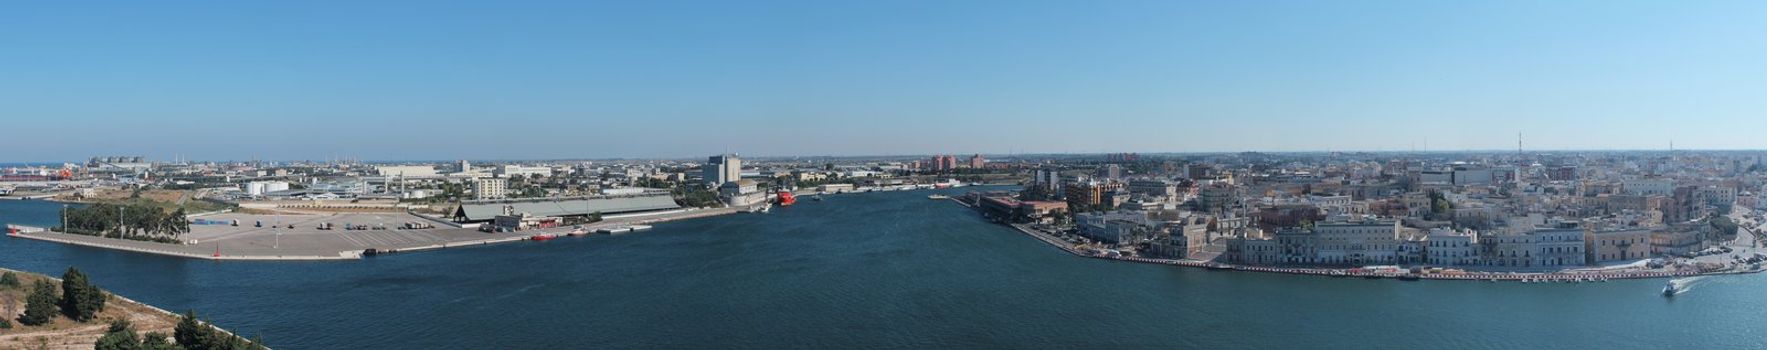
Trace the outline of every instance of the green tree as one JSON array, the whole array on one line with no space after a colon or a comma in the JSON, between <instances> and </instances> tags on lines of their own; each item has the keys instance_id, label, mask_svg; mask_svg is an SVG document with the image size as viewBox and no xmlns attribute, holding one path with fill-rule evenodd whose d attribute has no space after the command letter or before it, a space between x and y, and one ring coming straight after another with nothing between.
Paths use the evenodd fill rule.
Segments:
<instances>
[{"instance_id":1,"label":"green tree","mask_svg":"<svg viewBox=\"0 0 1767 350\"><path fill-rule=\"evenodd\" d=\"M9 289L21 287L21 283L18 279L15 273L9 271L2 274L0 274L0 287L3 287Z\"/></svg>"},{"instance_id":2,"label":"green tree","mask_svg":"<svg viewBox=\"0 0 1767 350\"><path fill-rule=\"evenodd\" d=\"M195 312L191 310L182 315L180 320L174 327L174 341L186 348L194 350L196 345L211 342L206 338L210 335L203 330L207 327L199 321Z\"/></svg>"},{"instance_id":3,"label":"green tree","mask_svg":"<svg viewBox=\"0 0 1767 350\"><path fill-rule=\"evenodd\" d=\"M167 340L168 336L164 334L156 332L149 332L143 336L141 346L137 349L144 350L183 350L183 348Z\"/></svg>"},{"instance_id":4,"label":"green tree","mask_svg":"<svg viewBox=\"0 0 1767 350\"><path fill-rule=\"evenodd\" d=\"M174 338L178 345L187 350L250 350L267 349L258 341L249 341L245 339L219 330L204 322L198 321L194 311L189 311L183 315L181 320L174 328Z\"/></svg>"},{"instance_id":5,"label":"green tree","mask_svg":"<svg viewBox=\"0 0 1767 350\"><path fill-rule=\"evenodd\" d=\"M127 320L120 319L112 322L107 332L95 342L95 350L136 350L141 349L141 340L135 331Z\"/></svg>"},{"instance_id":6,"label":"green tree","mask_svg":"<svg viewBox=\"0 0 1767 350\"><path fill-rule=\"evenodd\" d=\"M38 280L33 285L32 292L26 299L26 310L18 320L23 325L39 325L46 324L52 321L58 311L57 306L60 300L56 293L54 285L46 280Z\"/></svg>"},{"instance_id":7,"label":"green tree","mask_svg":"<svg viewBox=\"0 0 1767 350\"><path fill-rule=\"evenodd\" d=\"M86 322L92 320L98 312L103 310L105 302L105 297L102 291L96 286L90 283L87 277L76 268L70 267L63 276L62 287L61 310L69 318L81 322Z\"/></svg>"}]
</instances>

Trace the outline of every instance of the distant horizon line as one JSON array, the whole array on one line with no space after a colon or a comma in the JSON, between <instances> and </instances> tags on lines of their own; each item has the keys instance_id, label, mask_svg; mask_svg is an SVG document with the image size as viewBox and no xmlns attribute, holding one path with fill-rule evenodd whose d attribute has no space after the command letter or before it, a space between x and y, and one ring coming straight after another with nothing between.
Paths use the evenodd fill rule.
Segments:
<instances>
[{"instance_id":1,"label":"distant horizon line","mask_svg":"<svg viewBox=\"0 0 1767 350\"><path fill-rule=\"evenodd\" d=\"M1512 150L1496 149L1430 150L1330 150L1274 151L1247 150L1237 151L1144 152L1134 151L1090 152L1036 152L1014 153L948 153L841 155L775 155L741 156L751 159L816 158L895 158L922 157L938 155L981 155L985 157L1056 156L1079 156L1125 154L1150 155L1214 155L1247 153L1292 154L1355 153L1368 154L1440 154L1537 153L1618 152L1666 153L1671 152L1767 152L1767 149L1692 149L1565 149ZM349 160L365 164L454 162L464 160L471 162L570 161L693 160L703 156L687 156L683 157L614 157L592 158L499 158L472 159L468 158L437 159L369 160ZM327 163L350 158L337 157L330 160L304 159L242 159L209 160L186 159L182 161L194 163L233 163L257 161L282 163L293 162ZM85 160L64 161L5 161L0 164L13 165L38 165L64 163L81 163ZM138 156L146 158L151 162L165 163L170 161L138 155L111 155L116 156ZM708 156L728 153L709 153ZM742 152L729 152L740 156Z\"/></svg>"}]
</instances>

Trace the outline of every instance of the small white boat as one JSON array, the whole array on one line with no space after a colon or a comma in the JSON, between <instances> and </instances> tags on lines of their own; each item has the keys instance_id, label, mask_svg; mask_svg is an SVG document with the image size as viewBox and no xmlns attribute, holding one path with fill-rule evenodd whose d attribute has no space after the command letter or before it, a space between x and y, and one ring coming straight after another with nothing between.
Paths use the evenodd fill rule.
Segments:
<instances>
[{"instance_id":1,"label":"small white boat","mask_svg":"<svg viewBox=\"0 0 1767 350\"><path fill-rule=\"evenodd\" d=\"M1662 295L1665 297L1673 297L1678 291L1678 289L1672 280L1671 282L1666 283L1662 290Z\"/></svg>"}]
</instances>

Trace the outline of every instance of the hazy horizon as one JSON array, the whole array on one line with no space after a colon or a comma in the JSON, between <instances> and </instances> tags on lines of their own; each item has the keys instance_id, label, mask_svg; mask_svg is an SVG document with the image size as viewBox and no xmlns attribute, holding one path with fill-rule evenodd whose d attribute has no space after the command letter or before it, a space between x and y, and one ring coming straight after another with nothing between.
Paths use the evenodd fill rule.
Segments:
<instances>
[{"instance_id":1,"label":"hazy horizon","mask_svg":"<svg viewBox=\"0 0 1767 350\"><path fill-rule=\"evenodd\" d=\"M760 157L943 154L1303 152L1514 150L1519 132L1526 150L1553 151L1704 149L1767 149L1759 131L1767 123L1767 23L1758 19L1767 3L1742 1L1384 2L1138 2L986 1L962 2L540 2L467 4L315 1L291 3L46 3L18 6L0 14L0 40L16 53L0 56L0 116L6 115L7 162L64 162L111 154L206 160L469 159L698 158L727 151Z\"/></svg>"}]
</instances>

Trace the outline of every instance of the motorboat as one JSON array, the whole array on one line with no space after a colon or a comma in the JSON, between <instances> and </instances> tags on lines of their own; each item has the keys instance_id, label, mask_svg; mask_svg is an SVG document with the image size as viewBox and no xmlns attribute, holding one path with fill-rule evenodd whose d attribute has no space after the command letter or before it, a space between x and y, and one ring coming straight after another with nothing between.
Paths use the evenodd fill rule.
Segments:
<instances>
[{"instance_id":1,"label":"motorboat","mask_svg":"<svg viewBox=\"0 0 1767 350\"><path fill-rule=\"evenodd\" d=\"M1673 297L1678 291L1678 289L1672 280L1671 282L1666 283L1662 290L1663 297Z\"/></svg>"}]
</instances>

